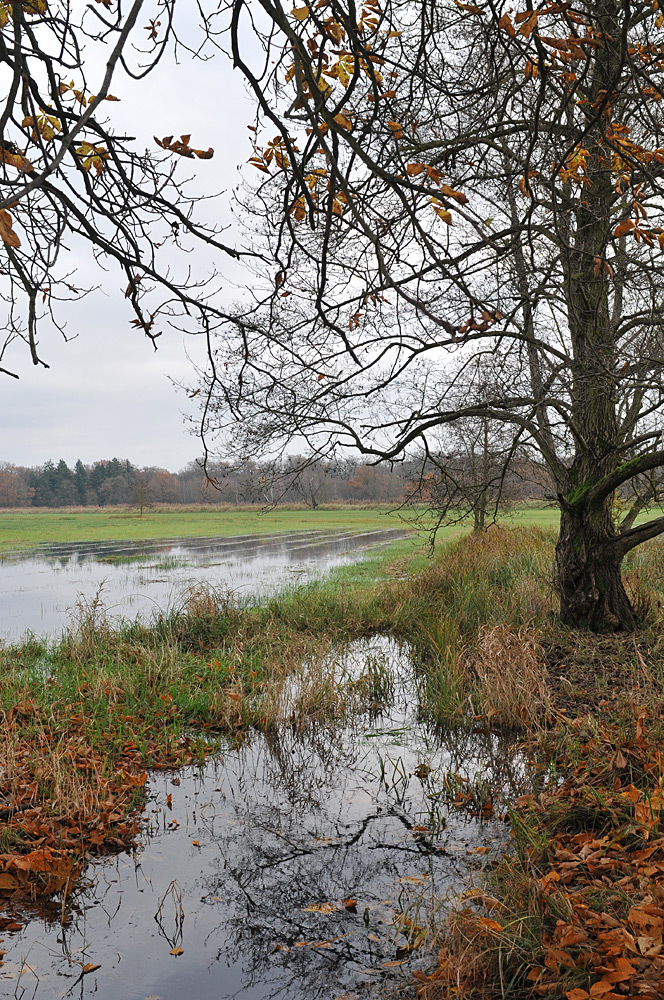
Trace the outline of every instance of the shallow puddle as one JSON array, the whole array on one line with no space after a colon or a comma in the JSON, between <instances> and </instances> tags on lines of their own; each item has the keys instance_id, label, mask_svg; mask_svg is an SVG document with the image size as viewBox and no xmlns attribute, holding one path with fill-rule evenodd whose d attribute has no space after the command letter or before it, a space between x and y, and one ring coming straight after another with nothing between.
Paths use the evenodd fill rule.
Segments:
<instances>
[{"instance_id":1,"label":"shallow puddle","mask_svg":"<svg viewBox=\"0 0 664 1000\"><path fill-rule=\"evenodd\" d=\"M287 724L268 735L252 735L250 742L203 767L151 774L143 843L134 854L98 861L88 866L89 887L78 894L71 919L62 927L56 905L50 917L15 913L27 922L21 932L4 934L5 963L0 972L3 995L44 1000L69 996L102 1000L226 1000L328 1000L386 996L388 978L431 961L421 949L405 955L406 937L398 931L404 915L418 923L428 906L442 906L446 896L467 886L472 873L488 862L505 835L505 824L447 804L443 791L455 782L466 789L477 776L509 795L521 790L522 765L495 735L441 734L419 717L416 686L407 653L386 640L355 643L340 666L352 677L360 674L369 657L394 678L392 704L378 713L366 712L336 730L320 725L300 737ZM468 784L449 778L450 772L471 779ZM100 967L82 975L84 964Z\"/></svg>"},{"instance_id":2,"label":"shallow puddle","mask_svg":"<svg viewBox=\"0 0 664 1000\"><path fill-rule=\"evenodd\" d=\"M269 535L248 535L219 538L180 538L138 543L116 542L49 544L28 552L4 553L0 559L0 641L18 641L27 631L42 637L62 630L80 600L90 602L99 591L103 604L113 619L130 618L175 607L187 589L201 584L242 596L262 596L285 585L310 580L334 567L357 560L362 553L408 535L406 530L392 529L358 532L303 531Z\"/></svg>"}]
</instances>

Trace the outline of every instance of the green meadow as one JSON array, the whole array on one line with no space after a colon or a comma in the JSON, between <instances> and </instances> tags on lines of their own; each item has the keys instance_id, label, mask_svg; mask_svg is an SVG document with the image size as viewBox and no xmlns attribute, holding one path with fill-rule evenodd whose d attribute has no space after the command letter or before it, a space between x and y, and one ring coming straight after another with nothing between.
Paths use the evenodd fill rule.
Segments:
<instances>
[{"instance_id":1,"label":"green meadow","mask_svg":"<svg viewBox=\"0 0 664 1000\"><path fill-rule=\"evenodd\" d=\"M34 547L42 543L109 541L113 540L132 541L178 537L230 536L244 534L271 533L310 530L339 530L358 531L414 527L413 511L401 511L390 506L363 507L346 505L326 505L314 510L304 507L291 506L263 510L255 506L232 507L228 506L192 507L172 505L155 508L140 514L136 511L115 507L88 509L65 508L59 509L32 508L0 512L0 551ZM556 509L535 506L521 507L501 519L504 523L543 527L554 526L558 517ZM464 530L463 525L441 529L441 538L450 538Z\"/></svg>"}]
</instances>

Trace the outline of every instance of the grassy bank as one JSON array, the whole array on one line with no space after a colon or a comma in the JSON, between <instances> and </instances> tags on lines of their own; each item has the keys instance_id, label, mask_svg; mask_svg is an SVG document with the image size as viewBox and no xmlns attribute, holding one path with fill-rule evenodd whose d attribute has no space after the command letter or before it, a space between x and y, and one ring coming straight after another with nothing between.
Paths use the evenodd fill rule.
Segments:
<instances>
[{"instance_id":1,"label":"grassy bank","mask_svg":"<svg viewBox=\"0 0 664 1000\"><path fill-rule=\"evenodd\" d=\"M261 606L241 606L228 597L199 590L170 615L118 629L110 624L100 601L82 602L70 632L56 644L33 641L0 650L0 752L4 869L0 874L0 888L10 892L26 884L48 893L62 888L73 880L87 851L113 850L131 841L138 830L132 809L141 800L146 768L186 763L214 751L220 740L241 738L252 727L268 729L286 722L297 727L336 716L378 695L381 677L345 677L333 652L352 639L381 632L410 641L420 662L422 698L440 717L463 721L468 692L452 671L458 655L492 613L520 628L533 616L535 595L527 586L516 600L513 579L545 555L545 542L533 557L521 531L518 546L511 541L509 560L501 562L501 532L496 532L489 547L471 539L431 560L415 539L404 540L365 561L335 571L323 581L281 593ZM480 585L489 567L489 584Z\"/></svg>"},{"instance_id":2,"label":"grassy bank","mask_svg":"<svg viewBox=\"0 0 664 1000\"><path fill-rule=\"evenodd\" d=\"M62 642L49 646L36 642L0 652L0 751L3 839L0 892L69 892L89 852L113 850L131 841L137 831L135 807L143 798L146 767L171 766L203 757L225 741L245 738L253 727L264 730L284 724L303 728L389 698L389 686L370 663L361 677L347 677L333 652L355 638L382 632L411 644L423 711L450 725L511 729L534 759L534 793L515 804L512 817L513 847L484 887L433 935L439 962L422 973L414 988L427 1000L450 996L588 997L662 996L650 988L660 974L664 912L662 706L664 702L664 649L658 608L664 576L664 546L650 542L627 571L631 586L642 594L645 580L652 608L650 625L638 637L594 638L559 626L553 617L552 532L522 527L457 538L430 559L414 539L403 541L364 562L337 570L323 581L281 593L262 606L245 606L200 590L172 615L118 629L111 627L100 604L81 605L76 624Z\"/></svg>"},{"instance_id":3,"label":"grassy bank","mask_svg":"<svg viewBox=\"0 0 664 1000\"><path fill-rule=\"evenodd\" d=\"M468 541L459 544L469 566L479 557L486 573L467 592L468 613L461 620L468 645L457 640L457 624L449 625L426 672L428 685L439 684L438 705L445 696L448 715L463 709L459 693L468 693L466 709L490 723L518 727L520 748L531 757L533 792L518 799L510 810L511 846L485 883L466 895L463 903L436 928L430 943L439 956L435 967L417 972L417 984L404 992L429 1000L453 997L574 999L664 998L664 646L661 615L664 580L664 546L659 542L643 547L625 572L634 596L650 605L649 623L639 635L600 637L561 627L550 613L552 591L546 569L551 566L552 539L543 534L526 539ZM450 632L452 640L447 659L440 656ZM511 586L511 600L505 601L505 588Z\"/></svg>"},{"instance_id":4,"label":"grassy bank","mask_svg":"<svg viewBox=\"0 0 664 1000\"><path fill-rule=\"evenodd\" d=\"M123 507L85 508L0 510L0 551L31 547L50 542L86 542L108 540L138 541L176 537L200 537L310 530L340 530L357 531L400 527L403 523L399 512L392 506L355 506L341 505L322 505L316 511L304 506L279 507L265 511L256 506L235 507L228 505L209 507L166 505L148 510L143 513ZM551 509L532 506L517 509L513 516L519 524L547 526L555 523L557 514ZM463 529L453 527L441 530L441 538L452 537Z\"/></svg>"}]
</instances>

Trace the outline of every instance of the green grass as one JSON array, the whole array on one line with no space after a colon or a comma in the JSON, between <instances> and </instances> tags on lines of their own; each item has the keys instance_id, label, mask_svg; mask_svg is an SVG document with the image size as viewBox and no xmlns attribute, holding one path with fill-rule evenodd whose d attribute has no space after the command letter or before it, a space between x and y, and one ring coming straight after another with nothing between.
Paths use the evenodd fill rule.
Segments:
<instances>
[{"instance_id":1,"label":"green grass","mask_svg":"<svg viewBox=\"0 0 664 1000\"><path fill-rule=\"evenodd\" d=\"M0 511L0 551L27 548L50 542L133 541L177 537L218 536L310 530L348 530L357 531L408 527L398 512L389 506L359 507L345 505L327 506L314 510L306 508L277 508L263 512L258 507L197 507L163 506L140 515L125 508L77 509L29 509ZM558 515L555 509L529 506L520 508L506 518L505 523L545 526L556 524ZM451 538L465 529L459 527L441 529L440 538Z\"/></svg>"},{"instance_id":2,"label":"green grass","mask_svg":"<svg viewBox=\"0 0 664 1000\"><path fill-rule=\"evenodd\" d=\"M165 506L140 515L122 508L67 510L26 509L0 512L0 550L35 546L47 542L83 542L109 540L137 541L172 537L223 536L308 530L366 530L400 527L399 515L388 508L365 508L343 507L322 510L300 509L274 509L263 513L259 508L193 508Z\"/></svg>"}]
</instances>

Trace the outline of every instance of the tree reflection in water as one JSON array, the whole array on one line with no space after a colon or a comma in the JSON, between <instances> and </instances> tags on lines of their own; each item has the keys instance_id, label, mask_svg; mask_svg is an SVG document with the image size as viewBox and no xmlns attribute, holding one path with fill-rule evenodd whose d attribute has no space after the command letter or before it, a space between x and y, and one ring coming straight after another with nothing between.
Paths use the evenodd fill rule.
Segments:
<instances>
[{"instance_id":1,"label":"tree reflection in water","mask_svg":"<svg viewBox=\"0 0 664 1000\"><path fill-rule=\"evenodd\" d=\"M346 666L351 674L370 654L383 656L394 670L391 704L335 728L321 725L301 734L288 726L253 736L247 744L198 770L190 768L177 775L160 773L150 779L156 796L146 813L152 832L135 858L94 864L95 883L79 900L78 911L68 928L30 924L10 946L9 960L20 951L40 976L34 1000L63 996L63 974L74 982L81 967L67 965L66 954L101 963L101 969L77 983L75 995L100 1000L143 1000L147 995L176 1000L195 994L198 1000L229 998L236 1000L331 1000L347 992L380 995L393 968L382 964L397 960L407 940L395 930L395 917L416 899L438 900L467 883L470 868L485 862L487 855L471 853L477 847L496 846L505 826L447 806L441 795L447 772L475 775L510 793L521 790L526 768L506 742L493 735L440 731L418 711L415 681L406 650L380 639L353 645ZM179 899L185 915L179 934L177 907ZM177 959L168 954L175 943L185 950ZM414 964L426 963L426 956L413 953ZM348 898L358 901L352 910L342 904Z\"/></svg>"}]
</instances>

